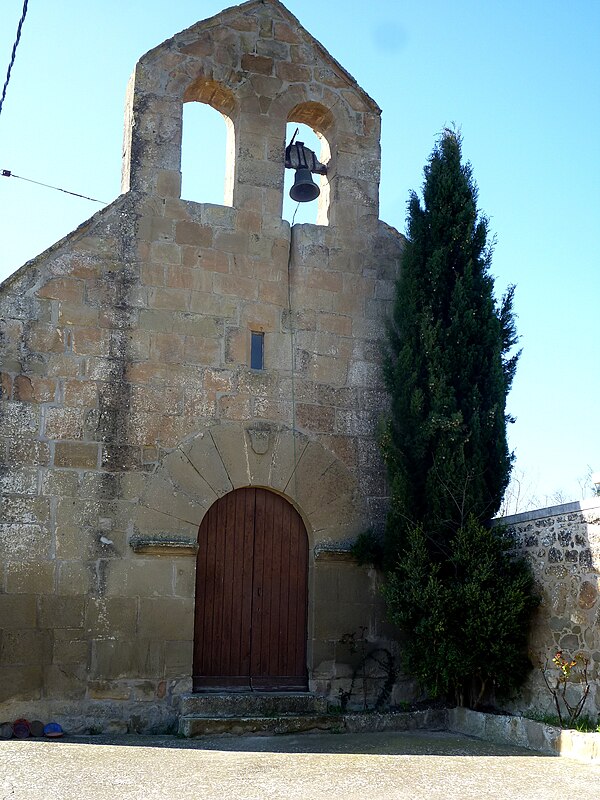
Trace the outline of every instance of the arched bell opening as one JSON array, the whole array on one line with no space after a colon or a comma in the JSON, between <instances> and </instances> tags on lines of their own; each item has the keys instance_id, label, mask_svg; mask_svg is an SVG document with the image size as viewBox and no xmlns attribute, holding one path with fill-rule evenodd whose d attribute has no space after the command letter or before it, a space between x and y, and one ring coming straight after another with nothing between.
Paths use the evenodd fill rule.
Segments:
<instances>
[{"instance_id":1,"label":"arched bell opening","mask_svg":"<svg viewBox=\"0 0 600 800\"><path fill-rule=\"evenodd\" d=\"M291 142L297 127L296 141L304 142L305 146L314 152L319 162L327 167L327 175L312 174L312 180L319 186L319 195L315 201L297 204L288 194L297 174L293 169L286 169L284 197L284 218L297 223L308 222L319 225L328 226L330 222L330 202L331 148L327 137L332 134L334 119L330 111L318 102L308 101L294 106L288 114L288 121L286 131L286 145Z\"/></svg>"},{"instance_id":2,"label":"arched bell opening","mask_svg":"<svg viewBox=\"0 0 600 800\"><path fill-rule=\"evenodd\" d=\"M214 80L200 77L188 86L184 94L181 168L182 174L182 188L181 195L183 199L229 206L233 206L235 163L235 128L232 117L235 109L235 99L231 91Z\"/></svg>"},{"instance_id":3,"label":"arched bell opening","mask_svg":"<svg viewBox=\"0 0 600 800\"><path fill-rule=\"evenodd\" d=\"M261 487L245 487L231 491L213 503L200 524L197 555L193 679L193 691L306 691L308 687L307 662L308 578L308 535L300 514L284 496Z\"/></svg>"},{"instance_id":4,"label":"arched bell opening","mask_svg":"<svg viewBox=\"0 0 600 800\"><path fill-rule=\"evenodd\" d=\"M319 215L321 193L324 187L325 176L314 174L309 178L318 188L319 193L314 201L308 202L297 202L290 195L292 188L299 178L298 171L287 168L284 174L283 217L292 224L301 224L306 223L324 225L328 225L328 220L322 221L322 216ZM329 161L329 147L324 137L309 126L302 123L288 122L286 128L286 143L290 143L295 138L295 142L301 142L316 154L318 159L322 164L324 156Z\"/></svg>"}]
</instances>

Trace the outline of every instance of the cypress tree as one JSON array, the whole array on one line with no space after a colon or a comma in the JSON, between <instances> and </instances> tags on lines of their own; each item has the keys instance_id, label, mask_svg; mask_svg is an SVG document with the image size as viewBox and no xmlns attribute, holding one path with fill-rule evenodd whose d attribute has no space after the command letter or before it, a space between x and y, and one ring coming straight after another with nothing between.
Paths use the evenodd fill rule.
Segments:
<instances>
[{"instance_id":1,"label":"cypress tree","mask_svg":"<svg viewBox=\"0 0 600 800\"><path fill-rule=\"evenodd\" d=\"M512 308L514 287L510 287L498 306L495 301L490 271L492 245L488 236L488 220L477 210L477 191L470 164L461 162L461 139L447 129L434 149L425 170L422 205L416 193L411 194L408 213L408 235L390 328L383 373L393 406L383 443L393 497L388 527L388 553L394 554L408 526L422 523L430 541L444 550L444 541L471 516L483 522L496 514L509 480L512 462L506 438L506 402L519 354L508 355L517 339Z\"/></svg>"},{"instance_id":2,"label":"cypress tree","mask_svg":"<svg viewBox=\"0 0 600 800\"><path fill-rule=\"evenodd\" d=\"M508 448L506 402L520 353L510 355L517 338L512 308L514 288L510 287L498 305L495 300L487 219L477 209L477 192L470 165L461 163L461 138L447 129L434 149L425 170L422 205L416 193L411 193L408 215L408 235L390 328L383 374L391 397L391 414L382 442L392 490L385 545L386 593L389 616L406 634L403 646L405 666L428 694L473 706L514 691L528 672L526 649L529 619L538 602L533 595L533 580L527 562L514 556L511 540L488 523L499 508L509 480L513 458Z\"/></svg>"}]
</instances>

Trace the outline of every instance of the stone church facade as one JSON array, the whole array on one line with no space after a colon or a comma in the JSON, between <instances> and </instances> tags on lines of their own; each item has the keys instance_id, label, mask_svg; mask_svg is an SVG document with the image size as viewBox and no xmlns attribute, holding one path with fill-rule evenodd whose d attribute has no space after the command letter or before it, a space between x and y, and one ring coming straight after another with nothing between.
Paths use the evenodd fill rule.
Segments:
<instances>
[{"instance_id":1,"label":"stone church facade","mask_svg":"<svg viewBox=\"0 0 600 800\"><path fill-rule=\"evenodd\" d=\"M127 95L122 196L12 276L0 288L0 463L0 717L58 718L72 729L152 730L173 723L183 694L192 691L306 690L333 698L347 689L357 660L348 643L354 635L389 647L375 574L353 562L347 550L359 532L384 520L386 487L374 435L385 406L379 369L380 344L401 254L402 237L378 218L380 108L277 0L253 0L186 29L143 56L133 72ZM207 103L225 116L229 130L227 176L223 206L181 200L182 107L185 102ZM322 177L317 224L291 226L282 217L286 123L306 123L321 135L327 175ZM260 368L251 360L252 341L262 348Z\"/></svg>"}]
</instances>

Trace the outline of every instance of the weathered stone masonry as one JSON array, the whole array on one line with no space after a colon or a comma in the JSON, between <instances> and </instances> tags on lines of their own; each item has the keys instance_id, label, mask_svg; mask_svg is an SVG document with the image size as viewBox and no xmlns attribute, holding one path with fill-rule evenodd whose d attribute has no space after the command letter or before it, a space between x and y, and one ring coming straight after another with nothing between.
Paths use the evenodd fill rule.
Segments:
<instances>
[{"instance_id":1,"label":"weathered stone masonry","mask_svg":"<svg viewBox=\"0 0 600 800\"><path fill-rule=\"evenodd\" d=\"M217 497L242 486L263 486L285 495L301 514L309 536L308 672L310 689L335 696L351 675L351 658L339 640L364 626L371 641L386 639L375 576L347 559L347 543L367 525L382 521L386 487L373 435L384 401L378 367L379 344L399 262L402 237L378 219L380 109L277 0L255 0L193 26L146 54L137 64L128 89L122 195L70 235L19 270L0 287L1 339L0 718L58 716L73 728L148 729L174 721L180 692L189 690L194 629L195 542L200 522ZM208 103L227 117L229 130L228 179L223 207L180 199L181 106L194 101ZM306 122L321 134L328 173L322 180L318 225L291 226L281 218L286 122ZM265 333L265 371L249 369L250 331Z\"/></svg>"},{"instance_id":2,"label":"weathered stone masonry","mask_svg":"<svg viewBox=\"0 0 600 800\"><path fill-rule=\"evenodd\" d=\"M600 715L600 692L597 685L600 675L600 601L598 581L600 570L600 500L594 499L524 513L500 519L514 538L518 549L531 563L541 601L532 629L530 648L534 660L548 661L550 665L555 652L560 649L571 656L581 652L589 661L589 675L592 685L584 713L594 717ZM555 713L550 697L538 670L534 670L520 697L508 707L517 713L527 708ZM579 689L573 686L571 700L578 696Z\"/></svg>"}]
</instances>

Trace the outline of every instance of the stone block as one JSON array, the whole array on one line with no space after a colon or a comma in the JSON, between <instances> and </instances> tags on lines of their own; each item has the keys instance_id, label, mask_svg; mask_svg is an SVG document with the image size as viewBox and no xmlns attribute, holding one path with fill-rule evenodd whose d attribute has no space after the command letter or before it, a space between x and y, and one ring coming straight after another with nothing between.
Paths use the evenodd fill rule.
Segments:
<instances>
[{"instance_id":1,"label":"stone block","mask_svg":"<svg viewBox=\"0 0 600 800\"><path fill-rule=\"evenodd\" d=\"M309 513L323 504L330 502L332 494L337 495L347 489L348 476L336 461L335 457L316 442L311 441L298 457L293 481L295 498L305 513ZM342 481L335 491L332 486L338 480Z\"/></svg>"},{"instance_id":2,"label":"stone block","mask_svg":"<svg viewBox=\"0 0 600 800\"><path fill-rule=\"evenodd\" d=\"M213 230L211 226L207 225L202 225L195 222L187 221L181 221L176 224L176 242L180 245L191 245L208 248L212 246L213 234Z\"/></svg>"},{"instance_id":3,"label":"stone block","mask_svg":"<svg viewBox=\"0 0 600 800\"><path fill-rule=\"evenodd\" d=\"M188 364L197 364L203 366L219 366L222 362L222 344L220 339L212 338L205 338L194 336L186 336L185 339L183 361Z\"/></svg>"},{"instance_id":4,"label":"stone block","mask_svg":"<svg viewBox=\"0 0 600 800\"><path fill-rule=\"evenodd\" d=\"M140 276L142 283L146 286L165 286L165 265L144 262L140 268Z\"/></svg>"},{"instance_id":5,"label":"stone block","mask_svg":"<svg viewBox=\"0 0 600 800\"><path fill-rule=\"evenodd\" d=\"M335 421L336 417L334 408L318 405L298 403L296 406L296 416L297 424L302 428L309 430L313 433L332 433L335 428Z\"/></svg>"},{"instance_id":6,"label":"stone block","mask_svg":"<svg viewBox=\"0 0 600 800\"><path fill-rule=\"evenodd\" d=\"M90 645L88 641L82 638L84 634L83 629L61 629L53 632L52 663L57 664L87 664L89 655Z\"/></svg>"},{"instance_id":7,"label":"stone block","mask_svg":"<svg viewBox=\"0 0 600 800\"><path fill-rule=\"evenodd\" d=\"M249 53L243 53L241 61L241 66L243 70L250 72L266 75L271 75L273 70L274 63L273 58L269 56L257 55Z\"/></svg>"},{"instance_id":8,"label":"stone block","mask_svg":"<svg viewBox=\"0 0 600 800\"><path fill-rule=\"evenodd\" d=\"M181 449L177 449L163 459L162 466L169 476L174 485L185 492L197 503L207 509L217 498L217 492L209 485L188 456ZM212 448L212 457L218 457L218 451ZM210 465L206 464L206 465L210 473ZM210 434L207 434L213 443Z\"/></svg>"},{"instance_id":9,"label":"stone block","mask_svg":"<svg viewBox=\"0 0 600 800\"><path fill-rule=\"evenodd\" d=\"M72 700L81 699L85 697L87 685L86 664L51 664L44 667L43 674L43 679L44 695L54 699L68 699Z\"/></svg>"},{"instance_id":10,"label":"stone block","mask_svg":"<svg viewBox=\"0 0 600 800\"><path fill-rule=\"evenodd\" d=\"M193 640L194 603L193 599L167 598L140 598L138 625L138 635L143 638L151 638L165 641L186 640Z\"/></svg>"},{"instance_id":11,"label":"stone block","mask_svg":"<svg viewBox=\"0 0 600 800\"><path fill-rule=\"evenodd\" d=\"M74 357L72 353L49 353L46 357L46 373L48 377L66 378L73 377L71 378L79 377L81 372L81 364L80 359Z\"/></svg>"},{"instance_id":12,"label":"stone block","mask_svg":"<svg viewBox=\"0 0 600 800\"><path fill-rule=\"evenodd\" d=\"M65 472L50 470L44 470L42 476L42 493L49 497L77 497L79 490L79 478L77 473L73 472Z\"/></svg>"},{"instance_id":13,"label":"stone block","mask_svg":"<svg viewBox=\"0 0 600 800\"><path fill-rule=\"evenodd\" d=\"M234 275L216 274L214 277L214 290L219 294L228 295L246 300L256 300L258 296L258 283L255 279ZM236 251L235 243L231 242L228 246L233 247L232 253ZM238 237L242 234L234 234Z\"/></svg>"},{"instance_id":14,"label":"stone block","mask_svg":"<svg viewBox=\"0 0 600 800\"><path fill-rule=\"evenodd\" d=\"M334 356L329 356L313 353L310 358L307 369L307 376L314 381L335 386L345 386L347 382L348 368L348 363L347 359Z\"/></svg>"},{"instance_id":15,"label":"stone block","mask_svg":"<svg viewBox=\"0 0 600 800\"><path fill-rule=\"evenodd\" d=\"M64 405L67 407L75 407L80 406L85 408L96 407L98 400L98 390L96 384L86 382L79 380L68 380L64 382Z\"/></svg>"},{"instance_id":16,"label":"stone block","mask_svg":"<svg viewBox=\"0 0 600 800\"><path fill-rule=\"evenodd\" d=\"M345 625L345 610L343 615L340 615L340 607L335 603L328 602L322 605L319 610L319 613L315 615L315 622L313 632L315 639L322 641L338 641L344 633L351 633L355 628ZM341 631L342 623L343 619L345 628Z\"/></svg>"},{"instance_id":17,"label":"stone block","mask_svg":"<svg viewBox=\"0 0 600 800\"><path fill-rule=\"evenodd\" d=\"M0 594L0 629L8 630L36 628L36 595L19 595Z\"/></svg>"},{"instance_id":18,"label":"stone block","mask_svg":"<svg viewBox=\"0 0 600 800\"><path fill-rule=\"evenodd\" d=\"M367 568L351 564L342 563L338 567L338 597L339 601L342 605L346 603L368 603L370 599L374 598L376 593L376 588L372 581Z\"/></svg>"},{"instance_id":19,"label":"stone block","mask_svg":"<svg viewBox=\"0 0 600 800\"><path fill-rule=\"evenodd\" d=\"M188 312L175 312L172 316L172 324L173 332L183 334L187 336L209 338L218 337L222 335L222 325L214 318L200 314L196 314Z\"/></svg>"},{"instance_id":20,"label":"stone block","mask_svg":"<svg viewBox=\"0 0 600 800\"><path fill-rule=\"evenodd\" d=\"M16 522L26 524L41 524L48 521L50 511L49 506L49 502L46 498L34 497L27 497L5 496L0 498L0 518L4 524Z\"/></svg>"},{"instance_id":21,"label":"stone block","mask_svg":"<svg viewBox=\"0 0 600 800\"><path fill-rule=\"evenodd\" d=\"M108 596L127 597L149 597L172 596L174 592L174 566L170 559L143 559L137 558L119 559L112 564L106 577L106 591Z\"/></svg>"},{"instance_id":22,"label":"stone block","mask_svg":"<svg viewBox=\"0 0 600 800\"><path fill-rule=\"evenodd\" d=\"M181 334L156 332L151 334L150 343L150 358L161 363L181 363L184 356L184 338Z\"/></svg>"},{"instance_id":23,"label":"stone block","mask_svg":"<svg viewBox=\"0 0 600 800\"><path fill-rule=\"evenodd\" d=\"M185 535L188 538L193 538L197 535L198 525L190 523L158 510L149 508L141 504L134 509L133 518L134 529L137 533L148 534L159 534L166 537L171 536Z\"/></svg>"},{"instance_id":24,"label":"stone block","mask_svg":"<svg viewBox=\"0 0 600 800\"><path fill-rule=\"evenodd\" d=\"M162 197L168 197L179 198L181 193L181 172L174 170L159 170L157 175L156 186L157 194Z\"/></svg>"},{"instance_id":25,"label":"stone block","mask_svg":"<svg viewBox=\"0 0 600 800\"><path fill-rule=\"evenodd\" d=\"M99 451L98 443L86 443L58 442L55 447L54 466L59 467L81 469L94 469L98 467Z\"/></svg>"},{"instance_id":26,"label":"stone block","mask_svg":"<svg viewBox=\"0 0 600 800\"><path fill-rule=\"evenodd\" d=\"M13 399L26 403L31 403L34 399L33 386L30 378L25 375L17 375L13 383ZM12 379L5 372L3 381L4 385L4 394L6 397L10 397L10 389L8 386L8 382Z\"/></svg>"},{"instance_id":27,"label":"stone block","mask_svg":"<svg viewBox=\"0 0 600 800\"><path fill-rule=\"evenodd\" d=\"M319 313L316 320L317 326L317 330L344 336L351 336L352 332L352 317L343 314L323 313Z\"/></svg>"},{"instance_id":28,"label":"stone block","mask_svg":"<svg viewBox=\"0 0 600 800\"><path fill-rule=\"evenodd\" d=\"M164 642L137 637L133 639L122 639L118 641L114 639L98 640L92 642L92 660L91 675L92 679L114 680L120 678L162 678L164 671Z\"/></svg>"},{"instance_id":29,"label":"stone block","mask_svg":"<svg viewBox=\"0 0 600 800\"><path fill-rule=\"evenodd\" d=\"M142 452L139 446L126 445L104 444L101 449L101 468L107 471L124 472L131 470L139 469L141 465Z\"/></svg>"},{"instance_id":30,"label":"stone block","mask_svg":"<svg viewBox=\"0 0 600 800\"><path fill-rule=\"evenodd\" d=\"M82 408L68 407L64 408L58 407L45 408L44 417L44 434L49 439L79 439L83 437L84 419L84 411Z\"/></svg>"},{"instance_id":31,"label":"stone block","mask_svg":"<svg viewBox=\"0 0 600 800\"><path fill-rule=\"evenodd\" d=\"M70 521L65 519L56 527L56 557L63 561L68 561L82 558L87 548L87 543L88 537L76 520Z\"/></svg>"},{"instance_id":32,"label":"stone block","mask_svg":"<svg viewBox=\"0 0 600 800\"><path fill-rule=\"evenodd\" d=\"M36 293L38 297L56 299L66 303L78 304L82 304L83 299L84 283L82 280L65 277L57 277L47 281Z\"/></svg>"},{"instance_id":33,"label":"stone block","mask_svg":"<svg viewBox=\"0 0 600 800\"><path fill-rule=\"evenodd\" d=\"M181 264L181 249L177 244L168 242L160 241L162 242L153 242L150 246L150 261L163 265L172 264Z\"/></svg>"},{"instance_id":34,"label":"stone block","mask_svg":"<svg viewBox=\"0 0 600 800\"><path fill-rule=\"evenodd\" d=\"M181 450L217 497L222 496L233 489L232 483L210 430L198 435L188 444L182 446Z\"/></svg>"},{"instance_id":35,"label":"stone block","mask_svg":"<svg viewBox=\"0 0 600 800\"><path fill-rule=\"evenodd\" d=\"M238 304L234 298L215 295L211 293L202 291L192 291L190 299L190 310L196 313L228 319L232 319L237 316L238 308Z\"/></svg>"},{"instance_id":36,"label":"stone block","mask_svg":"<svg viewBox=\"0 0 600 800\"><path fill-rule=\"evenodd\" d=\"M188 675L192 673L193 651L193 641L167 641L165 644L165 674L169 678L179 675Z\"/></svg>"},{"instance_id":37,"label":"stone block","mask_svg":"<svg viewBox=\"0 0 600 800\"><path fill-rule=\"evenodd\" d=\"M49 447L47 443L43 442L39 442L33 439L18 437L7 442L6 447L6 454L0 454L0 464L10 465L12 468L24 466L46 466L49 461Z\"/></svg>"},{"instance_id":38,"label":"stone block","mask_svg":"<svg viewBox=\"0 0 600 800\"><path fill-rule=\"evenodd\" d=\"M5 591L10 594L49 594L54 590L55 572L55 566L54 562L20 561L13 562L9 561L5 566Z\"/></svg>"},{"instance_id":39,"label":"stone block","mask_svg":"<svg viewBox=\"0 0 600 800\"><path fill-rule=\"evenodd\" d=\"M276 75L282 80L288 82L306 82L310 80L311 75L311 71L307 66L286 62L278 62L276 66Z\"/></svg>"},{"instance_id":40,"label":"stone block","mask_svg":"<svg viewBox=\"0 0 600 800\"><path fill-rule=\"evenodd\" d=\"M259 301L272 304L283 307L287 304L288 298L287 287L283 281L260 281L259 286ZM280 362L272 361L269 363L278 363Z\"/></svg>"},{"instance_id":41,"label":"stone block","mask_svg":"<svg viewBox=\"0 0 600 800\"><path fill-rule=\"evenodd\" d=\"M56 381L43 378L35 375L29 376L21 375L17 375L14 380L13 389L13 398L15 401L28 402L54 402L56 395Z\"/></svg>"},{"instance_id":42,"label":"stone block","mask_svg":"<svg viewBox=\"0 0 600 800\"><path fill-rule=\"evenodd\" d=\"M0 667L0 703L11 701L24 701L39 700L41 696L43 681L41 666L25 665L18 666Z\"/></svg>"},{"instance_id":43,"label":"stone block","mask_svg":"<svg viewBox=\"0 0 600 800\"><path fill-rule=\"evenodd\" d=\"M39 428L39 412L36 406L23 402L11 402L3 401L1 406L2 410L2 432L4 436L11 438L17 438L28 437L36 434Z\"/></svg>"},{"instance_id":44,"label":"stone block","mask_svg":"<svg viewBox=\"0 0 600 800\"><path fill-rule=\"evenodd\" d=\"M249 447L242 426L221 425L213 427L211 434L223 465L231 482L234 487L245 486L251 484L248 462L246 456Z\"/></svg>"},{"instance_id":45,"label":"stone block","mask_svg":"<svg viewBox=\"0 0 600 800\"><path fill-rule=\"evenodd\" d=\"M160 511L184 522L194 525L199 525L206 511L206 505L202 505L188 495L175 489L172 483L164 476L157 475L150 480L144 498L144 503L148 508Z\"/></svg>"},{"instance_id":46,"label":"stone block","mask_svg":"<svg viewBox=\"0 0 600 800\"><path fill-rule=\"evenodd\" d=\"M38 630L29 629L25 630L8 630L4 631L1 642L0 655L0 666L6 666L24 665L29 666L48 664L51 659L51 632L44 630Z\"/></svg>"},{"instance_id":47,"label":"stone block","mask_svg":"<svg viewBox=\"0 0 600 800\"><path fill-rule=\"evenodd\" d=\"M167 287L163 288L157 288L150 290L149 299L149 306L153 309L161 309L187 311L189 308L189 291L179 288L174 288Z\"/></svg>"},{"instance_id":48,"label":"stone block","mask_svg":"<svg viewBox=\"0 0 600 800\"><path fill-rule=\"evenodd\" d=\"M58 318L60 326L72 326L74 325L92 327L96 327L98 323L98 308L82 304L75 304L67 302L59 302Z\"/></svg>"},{"instance_id":49,"label":"stone block","mask_svg":"<svg viewBox=\"0 0 600 800\"><path fill-rule=\"evenodd\" d=\"M41 628L57 629L64 628L77 628L82 627L84 616L84 598L52 595L43 595L40 597L39 614L39 624Z\"/></svg>"},{"instance_id":50,"label":"stone block","mask_svg":"<svg viewBox=\"0 0 600 800\"><path fill-rule=\"evenodd\" d=\"M0 555L3 561L28 561L47 560L50 556L50 552L52 544L52 537L48 528L42 525L31 525L14 522L8 525L0 525Z\"/></svg>"},{"instance_id":51,"label":"stone block","mask_svg":"<svg viewBox=\"0 0 600 800\"><path fill-rule=\"evenodd\" d=\"M116 681L96 680L88 682L87 693L88 697L93 700L106 700L125 701L130 699L131 695L131 688L127 685Z\"/></svg>"},{"instance_id":52,"label":"stone block","mask_svg":"<svg viewBox=\"0 0 600 800\"><path fill-rule=\"evenodd\" d=\"M0 471L0 493L7 495L33 495L37 494L36 483L37 485L37 470L33 469L24 468L12 470L8 467L3 467ZM9 526L4 525L3 528L3 534L8 537L13 537L16 543L21 533L25 540L28 536L28 528L33 528L38 526L31 526L23 525L17 526L13 529ZM20 532L18 528L22 529Z\"/></svg>"},{"instance_id":53,"label":"stone block","mask_svg":"<svg viewBox=\"0 0 600 800\"><path fill-rule=\"evenodd\" d=\"M273 453L271 477L271 486L278 491L284 492L288 486L293 483L293 476L299 461L303 454L309 442L308 438L298 431L294 432L283 430L278 433Z\"/></svg>"},{"instance_id":54,"label":"stone block","mask_svg":"<svg viewBox=\"0 0 600 800\"><path fill-rule=\"evenodd\" d=\"M175 586L174 593L177 597L181 597L194 599L195 595L196 559L182 559L173 562L175 582Z\"/></svg>"},{"instance_id":55,"label":"stone block","mask_svg":"<svg viewBox=\"0 0 600 800\"><path fill-rule=\"evenodd\" d=\"M75 595L82 596L91 592L94 582L94 573L93 568L87 566L86 564L75 561L58 562L57 594L62 595Z\"/></svg>"},{"instance_id":56,"label":"stone block","mask_svg":"<svg viewBox=\"0 0 600 800\"><path fill-rule=\"evenodd\" d=\"M132 637L136 630L138 607L138 600L134 597L88 597L86 600L84 625L86 633L91 639L126 639Z\"/></svg>"}]
</instances>

